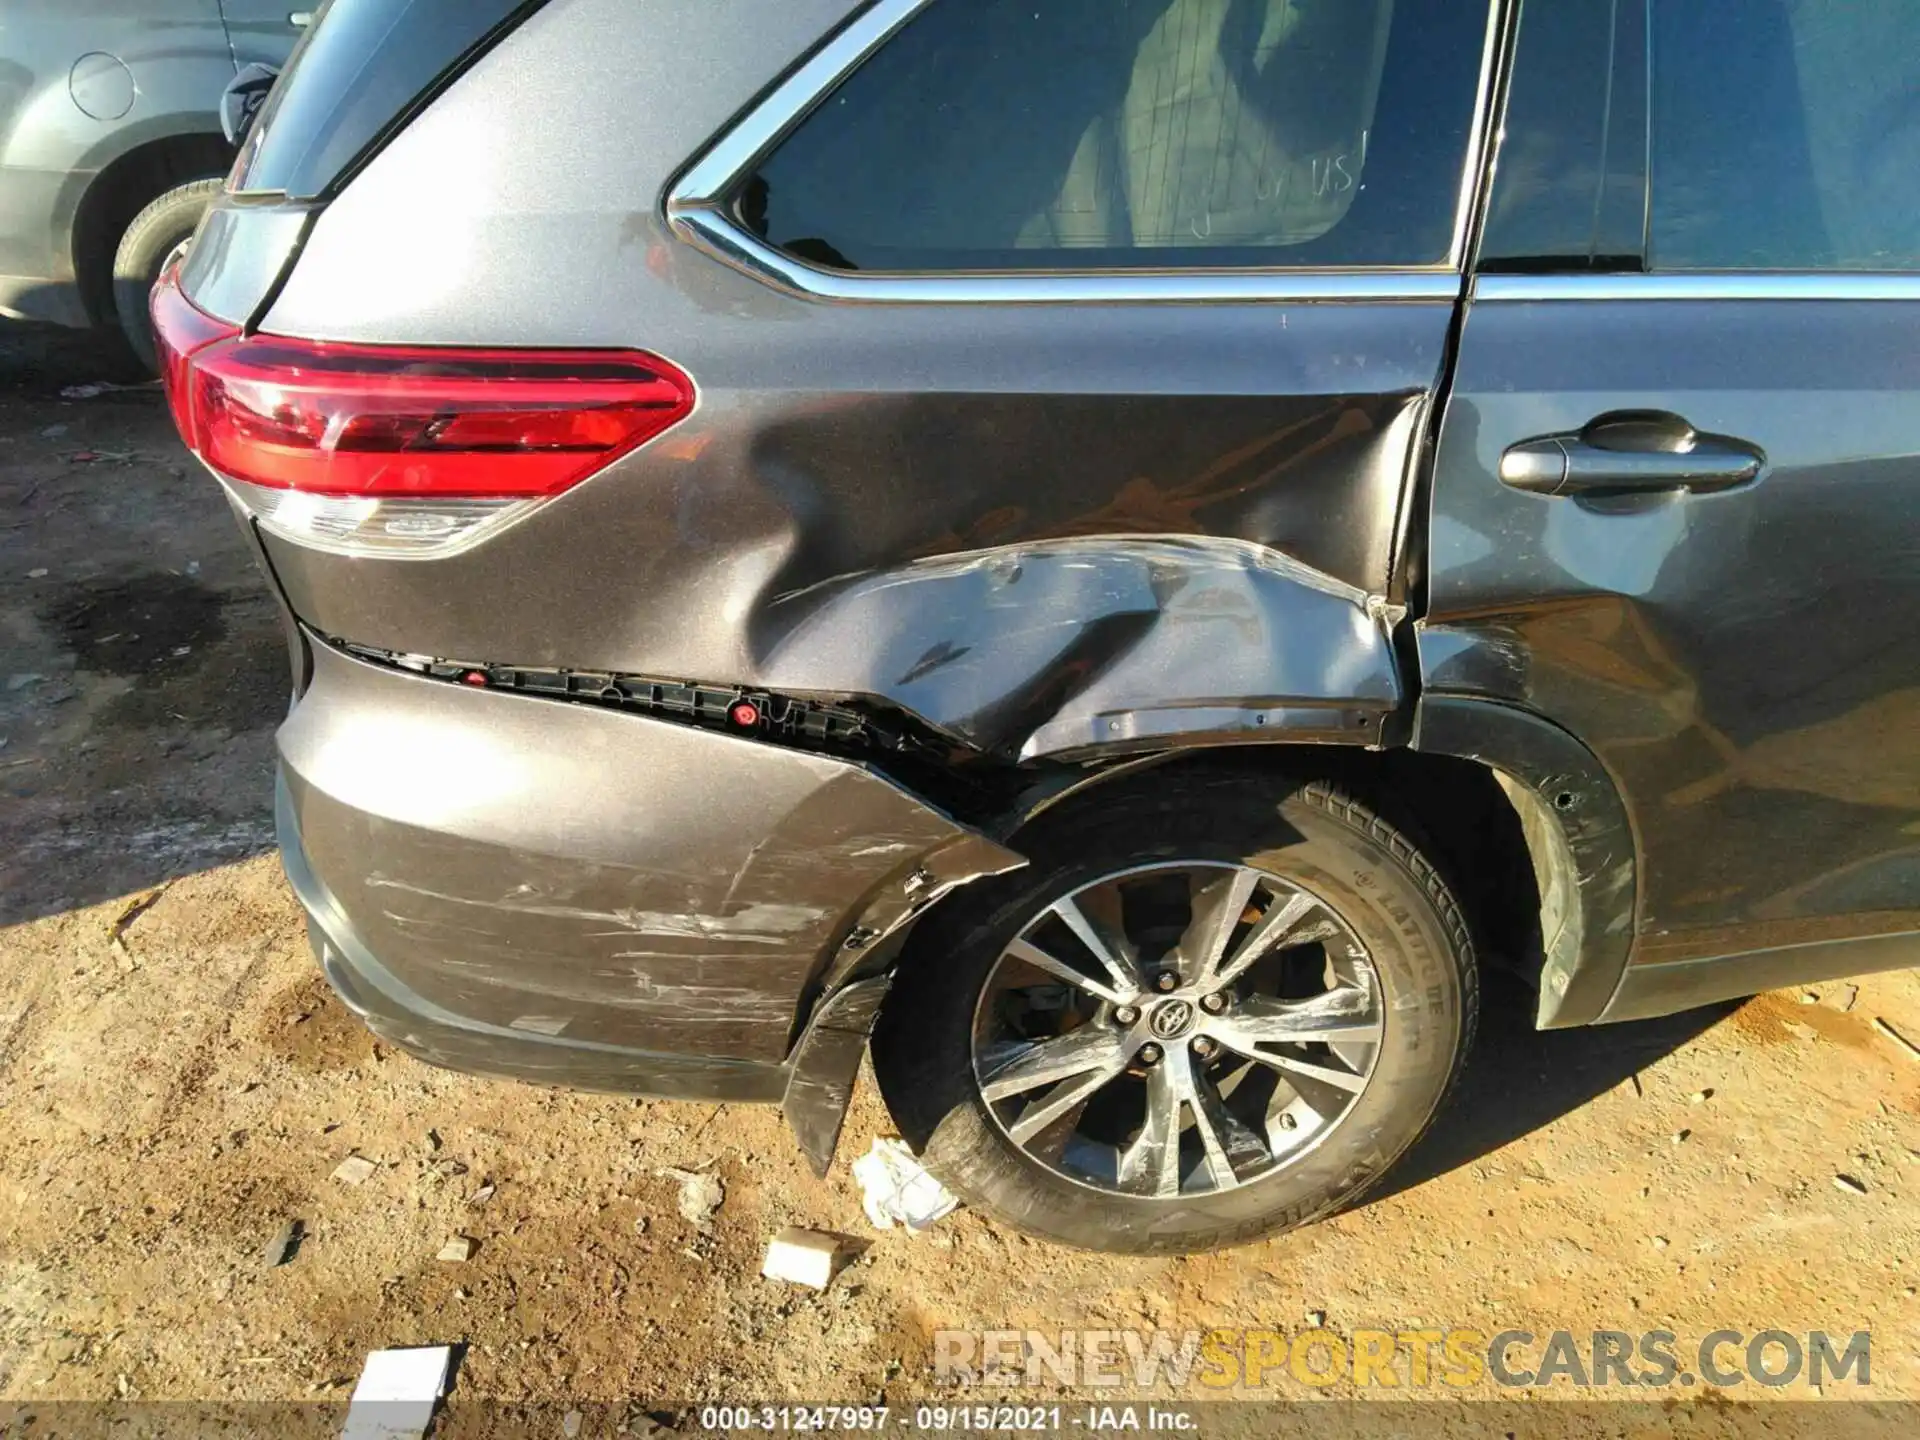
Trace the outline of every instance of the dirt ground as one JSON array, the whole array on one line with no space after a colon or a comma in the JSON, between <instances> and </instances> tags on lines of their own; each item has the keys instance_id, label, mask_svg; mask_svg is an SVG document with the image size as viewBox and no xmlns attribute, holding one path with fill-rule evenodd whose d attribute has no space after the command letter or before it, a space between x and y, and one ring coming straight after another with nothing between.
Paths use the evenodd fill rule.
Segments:
<instances>
[{"instance_id":1,"label":"dirt ground","mask_svg":"<svg viewBox=\"0 0 1920 1440\"><path fill-rule=\"evenodd\" d=\"M1910 971L1812 987L1663 1022L1544 1036L1527 1028L1528 996L1496 980L1465 1092L1404 1169L1362 1207L1301 1233L1230 1253L1187 1259L1120 1260L1045 1247L964 1210L916 1239L868 1226L846 1163L888 1124L868 1087L826 1181L808 1173L776 1112L559 1093L433 1071L372 1041L318 979L270 844L271 735L286 689L278 625L216 490L180 449L152 388L63 400L60 389L112 373L87 341L0 325L0 1309L0 1402L341 1399L372 1348L463 1343L456 1394L518 1403L888 1400L934 1395L933 1332L957 1328L1280 1329L1674 1330L1686 1342L1714 1330L1872 1331L1872 1387L1672 1391L1659 1423L1760 1400L1919 1399L1920 1063L1875 1021L1920 1039L1920 980ZM767 1238L789 1222L842 1232L871 1243L822 1295L758 1277ZM711 1171L726 1193L707 1233L680 1218L670 1167ZM301 1234L287 1264L267 1263L269 1242L296 1220ZM363 1185L329 1178L350 1154L376 1164ZM1345 1384L1318 1392L1279 1373L1271 1394L1350 1396ZM478 1242L464 1263L435 1258L458 1235Z\"/></svg>"}]
</instances>

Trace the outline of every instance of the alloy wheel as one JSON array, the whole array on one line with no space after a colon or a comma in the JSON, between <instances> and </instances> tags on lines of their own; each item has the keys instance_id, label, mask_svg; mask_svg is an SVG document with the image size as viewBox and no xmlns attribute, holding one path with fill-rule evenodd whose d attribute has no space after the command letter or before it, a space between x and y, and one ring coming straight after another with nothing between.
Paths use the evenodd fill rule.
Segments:
<instances>
[{"instance_id":1,"label":"alloy wheel","mask_svg":"<svg viewBox=\"0 0 1920 1440\"><path fill-rule=\"evenodd\" d=\"M1173 861L1119 871L1073 890L1033 918L1003 950L987 976L973 1020L973 1063L976 1085L996 1126L1030 1158L1072 1181L1110 1193L1154 1199L1215 1194L1258 1181L1299 1158L1337 1127L1367 1088L1385 1035L1385 1015L1376 968L1352 927L1328 903L1296 882L1250 866L1210 861Z\"/></svg>"}]
</instances>

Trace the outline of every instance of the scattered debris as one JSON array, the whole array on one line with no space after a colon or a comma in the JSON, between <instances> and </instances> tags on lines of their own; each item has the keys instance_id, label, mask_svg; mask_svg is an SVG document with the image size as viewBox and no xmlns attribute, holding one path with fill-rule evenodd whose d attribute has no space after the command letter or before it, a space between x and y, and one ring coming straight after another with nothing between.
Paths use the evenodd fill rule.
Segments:
<instances>
[{"instance_id":1,"label":"scattered debris","mask_svg":"<svg viewBox=\"0 0 1920 1440\"><path fill-rule=\"evenodd\" d=\"M1835 1175L1833 1182L1835 1188L1845 1192L1863 1196L1868 1193L1868 1187L1864 1182L1846 1172Z\"/></svg>"},{"instance_id":2,"label":"scattered debris","mask_svg":"<svg viewBox=\"0 0 1920 1440\"><path fill-rule=\"evenodd\" d=\"M371 1352L352 1395L342 1440L396 1440L402 1436L423 1436L431 1420L435 1406L444 1391L451 1360L451 1347L439 1346Z\"/></svg>"},{"instance_id":3,"label":"scattered debris","mask_svg":"<svg viewBox=\"0 0 1920 1440\"><path fill-rule=\"evenodd\" d=\"M1920 1046L1910 1039L1882 1017L1875 1017L1874 1026L1902 1047L1911 1059L1920 1060Z\"/></svg>"},{"instance_id":4,"label":"scattered debris","mask_svg":"<svg viewBox=\"0 0 1920 1440\"><path fill-rule=\"evenodd\" d=\"M656 1175L676 1180L679 1184L678 1210L682 1218L703 1232L711 1229L711 1218L725 1202L724 1188L716 1177L699 1171L690 1171L674 1167L666 1167L655 1171Z\"/></svg>"},{"instance_id":5,"label":"scattered debris","mask_svg":"<svg viewBox=\"0 0 1920 1440\"><path fill-rule=\"evenodd\" d=\"M470 1259L476 1247L476 1242L472 1238L463 1235L455 1237L442 1246L436 1255L436 1259L443 1262L462 1263Z\"/></svg>"},{"instance_id":6,"label":"scattered debris","mask_svg":"<svg viewBox=\"0 0 1920 1440\"><path fill-rule=\"evenodd\" d=\"M286 1222L269 1242L261 1254L265 1268L276 1268L288 1262L292 1257L303 1234L303 1225L299 1219L291 1219Z\"/></svg>"},{"instance_id":7,"label":"scattered debris","mask_svg":"<svg viewBox=\"0 0 1920 1440\"><path fill-rule=\"evenodd\" d=\"M356 1154L351 1154L332 1171L332 1177L348 1185L358 1187L374 1174L378 1167L374 1162Z\"/></svg>"},{"instance_id":8,"label":"scattered debris","mask_svg":"<svg viewBox=\"0 0 1920 1440\"><path fill-rule=\"evenodd\" d=\"M481 1208L492 1198L496 1191L496 1186L490 1182L482 1185L469 1197L467 1203L470 1208Z\"/></svg>"},{"instance_id":9,"label":"scattered debris","mask_svg":"<svg viewBox=\"0 0 1920 1440\"><path fill-rule=\"evenodd\" d=\"M902 1139L890 1137L875 1139L868 1153L854 1162L851 1171L862 1192L863 1207L870 1221L879 1229L891 1229L897 1222L914 1234L928 1228L956 1208L959 1200L922 1166Z\"/></svg>"},{"instance_id":10,"label":"scattered debris","mask_svg":"<svg viewBox=\"0 0 1920 1440\"><path fill-rule=\"evenodd\" d=\"M167 890L172 882L168 881L128 903L110 925L108 932L109 942L116 951L123 955L128 953L124 940L124 935L133 922L154 905Z\"/></svg>"},{"instance_id":11,"label":"scattered debris","mask_svg":"<svg viewBox=\"0 0 1920 1440\"><path fill-rule=\"evenodd\" d=\"M1310 1328L1320 1329L1325 1327L1327 1319L1327 1311L1316 1309L1306 1312L1305 1318Z\"/></svg>"},{"instance_id":12,"label":"scattered debris","mask_svg":"<svg viewBox=\"0 0 1920 1440\"><path fill-rule=\"evenodd\" d=\"M571 1409L562 1417L562 1433L568 1440L572 1440L580 1434L584 1418L582 1412L576 1409Z\"/></svg>"},{"instance_id":13,"label":"scattered debris","mask_svg":"<svg viewBox=\"0 0 1920 1440\"><path fill-rule=\"evenodd\" d=\"M107 393L153 389L159 386L159 380L127 384L103 380L66 386L60 391L61 398L67 400L88 400Z\"/></svg>"},{"instance_id":14,"label":"scattered debris","mask_svg":"<svg viewBox=\"0 0 1920 1440\"><path fill-rule=\"evenodd\" d=\"M437 1152L442 1148L442 1141L436 1129L429 1128L425 1136L426 1142L430 1151Z\"/></svg>"},{"instance_id":15,"label":"scattered debris","mask_svg":"<svg viewBox=\"0 0 1920 1440\"><path fill-rule=\"evenodd\" d=\"M1818 992L1809 990L1802 993L1799 998L1800 1003L1808 1005L1819 1003L1821 997Z\"/></svg>"},{"instance_id":16,"label":"scattered debris","mask_svg":"<svg viewBox=\"0 0 1920 1440\"><path fill-rule=\"evenodd\" d=\"M1848 983L1844 987L1845 993L1843 1001L1836 1007L1843 1012L1852 1012L1858 1000L1860 988L1857 984Z\"/></svg>"},{"instance_id":17,"label":"scattered debris","mask_svg":"<svg viewBox=\"0 0 1920 1440\"><path fill-rule=\"evenodd\" d=\"M1688 1102L1692 1105L1701 1105L1713 1098L1715 1091L1711 1088L1706 1088L1692 1094Z\"/></svg>"},{"instance_id":18,"label":"scattered debris","mask_svg":"<svg viewBox=\"0 0 1920 1440\"><path fill-rule=\"evenodd\" d=\"M840 1238L834 1235L797 1226L787 1226L775 1235L768 1247L761 1272L766 1278L789 1281L818 1290L826 1289L835 1272L835 1261L840 1248Z\"/></svg>"},{"instance_id":19,"label":"scattered debris","mask_svg":"<svg viewBox=\"0 0 1920 1440\"><path fill-rule=\"evenodd\" d=\"M647 1233L649 1226L649 1218L643 1215L635 1219L633 1228L636 1235L643 1236Z\"/></svg>"},{"instance_id":20,"label":"scattered debris","mask_svg":"<svg viewBox=\"0 0 1920 1440\"><path fill-rule=\"evenodd\" d=\"M1686 1127L1674 1133L1671 1137L1671 1142L1675 1145L1679 1145L1685 1142L1690 1138L1692 1131Z\"/></svg>"},{"instance_id":21,"label":"scattered debris","mask_svg":"<svg viewBox=\"0 0 1920 1440\"><path fill-rule=\"evenodd\" d=\"M27 578L32 579L37 579L44 578L50 573L47 567L38 567L27 571Z\"/></svg>"},{"instance_id":22,"label":"scattered debris","mask_svg":"<svg viewBox=\"0 0 1920 1440\"><path fill-rule=\"evenodd\" d=\"M1671 1241L1666 1237L1657 1235L1652 1238L1652 1245L1657 1250L1665 1250L1669 1248Z\"/></svg>"},{"instance_id":23,"label":"scattered debris","mask_svg":"<svg viewBox=\"0 0 1920 1440\"><path fill-rule=\"evenodd\" d=\"M39 433L42 438L51 439L57 439L67 434L71 427L65 424L54 424L44 427Z\"/></svg>"}]
</instances>

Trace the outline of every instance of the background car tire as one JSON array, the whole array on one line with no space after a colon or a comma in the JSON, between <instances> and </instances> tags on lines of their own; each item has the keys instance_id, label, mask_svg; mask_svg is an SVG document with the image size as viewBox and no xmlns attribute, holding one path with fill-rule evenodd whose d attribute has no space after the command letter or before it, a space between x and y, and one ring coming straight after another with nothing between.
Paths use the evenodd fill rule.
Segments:
<instances>
[{"instance_id":1,"label":"background car tire","mask_svg":"<svg viewBox=\"0 0 1920 1440\"><path fill-rule=\"evenodd\" d=\"M138 213L122 235L114 261L114 303L119 324L132 352L149 373L157 373L158 367L148 303L150 292L168 258L191 237L223 183L222 177L214 176L184 183L161 194Z\"/></svg>"},{"instance_id":2,"label":"background car tire","mask_svg":"<svg viewBox=\"0 0 1920 1440\"><path fill-rule=\"evenodd\" d=\"M1129 1253L1185 1253L1224 1247L1304 1224L1347 1205L1379 1178L1423 1133L1459 1074L1476 1022L1478 999L1476 963L1467 925L1441 874L1411 841L1348 791L1328 781L1287 782L1241 772L1156 773L1095 795L1067 812L1045 814L1015 840L1029 867L964 889L915 936L876 1028L872 1057L883 1095L897 1124L931 1170L959 1195L1022 1230L1072 1246ZM1367 948L1381 986L1386 1025L1371 1078L1352 1110L1304 1154L1238 1188L1165 1199L1129 1196L1080 1184L1026 1154L991 1116L975 1078L972 1043L976 1003L1001 951L1049 904L1104 874L1175 857L1241 864L1313 886Z\"/></svg>"}]
</instances>

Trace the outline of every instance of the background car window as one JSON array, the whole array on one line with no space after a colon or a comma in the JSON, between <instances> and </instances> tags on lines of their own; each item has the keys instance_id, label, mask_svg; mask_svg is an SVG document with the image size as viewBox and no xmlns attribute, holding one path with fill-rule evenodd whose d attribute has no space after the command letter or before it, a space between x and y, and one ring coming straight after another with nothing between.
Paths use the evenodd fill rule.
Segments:
<instances>
[{"instance_id":1,"label":"background car window","mask_svg":"<svg viewBox=\"0 0 1920 1440\"><path fill-rule=\"evenodd\" d=\"M1747 268L1920 270L1920 85L1915 82L1914 56L1920 55L1920 7L1911 0L1656 0L1653 6L1652 264L1666 270Z\"/></svg>"},{"instance_id":2,"label":"background car window","mask_svg":"<svg viewBox=\"0 0 1920 1440\"><path fill-rule=\"evenodd\" d=\"M824 101L760 166L736 197L741 222L793 255L842 269L1082 269L1094 266L1432 264L1448 259L1484 38L1485 7L1431 0L944 0L929 7Z\"/></svg>"}]
</instances>

